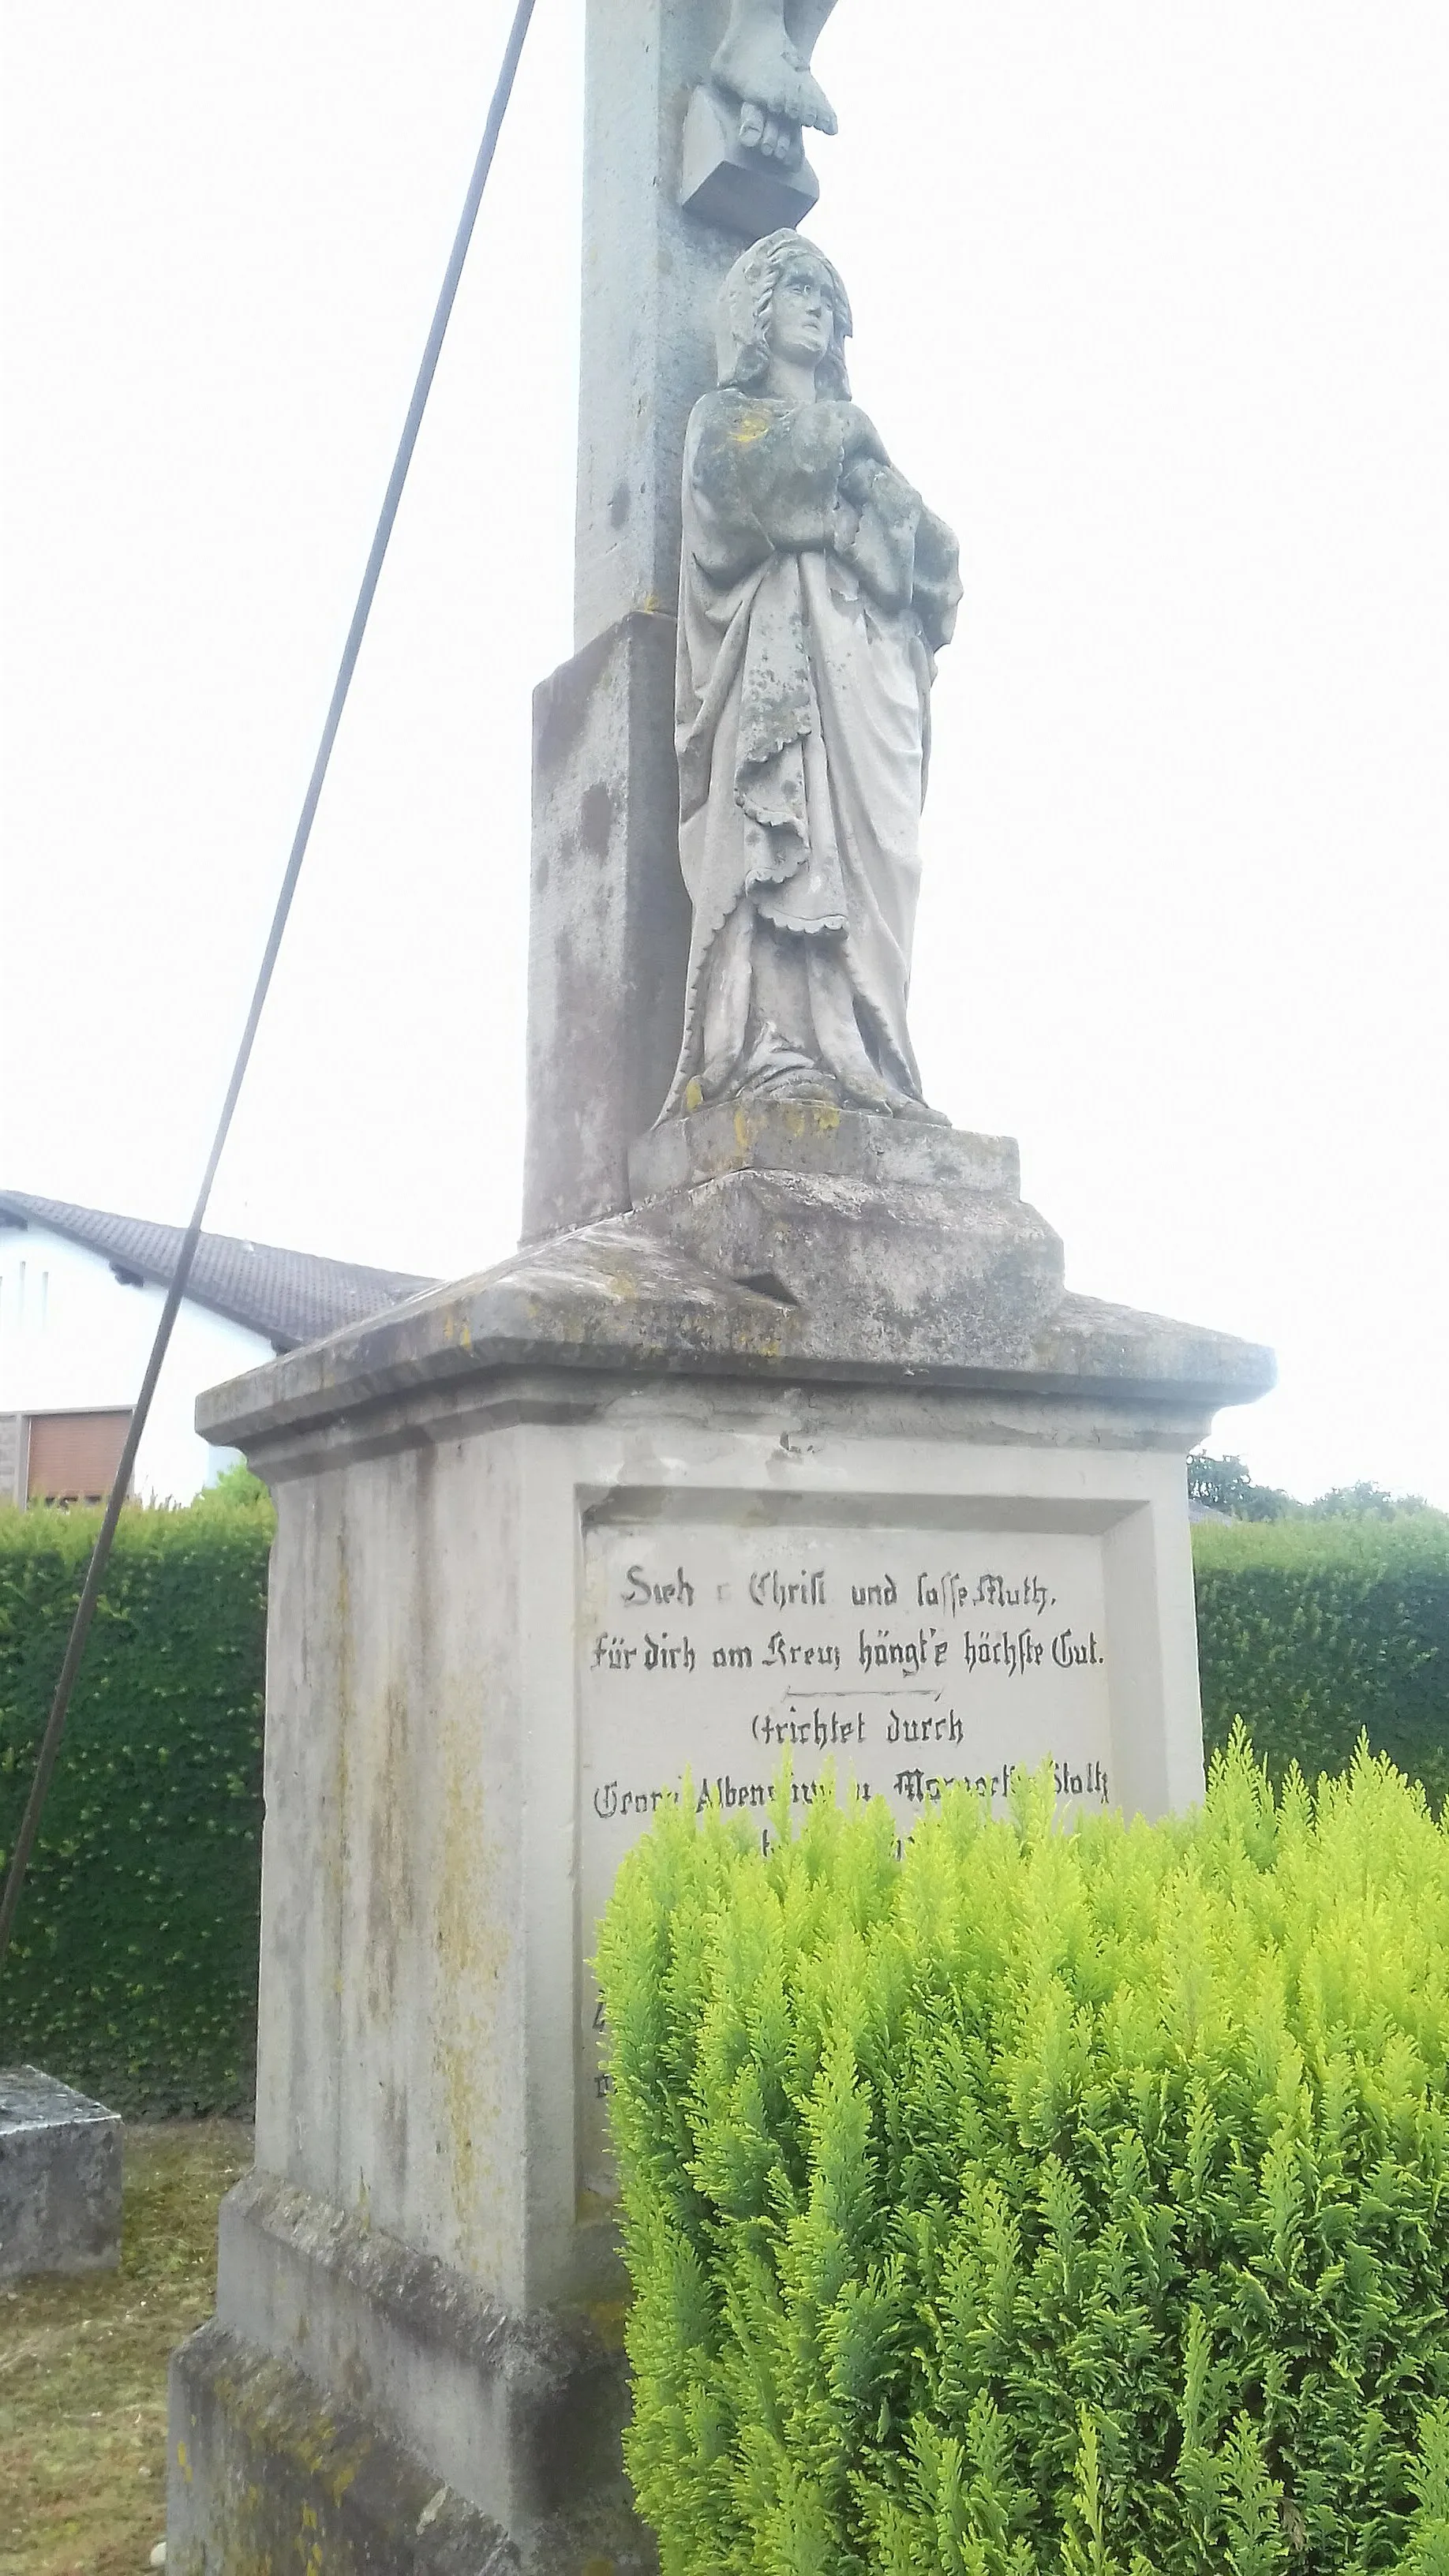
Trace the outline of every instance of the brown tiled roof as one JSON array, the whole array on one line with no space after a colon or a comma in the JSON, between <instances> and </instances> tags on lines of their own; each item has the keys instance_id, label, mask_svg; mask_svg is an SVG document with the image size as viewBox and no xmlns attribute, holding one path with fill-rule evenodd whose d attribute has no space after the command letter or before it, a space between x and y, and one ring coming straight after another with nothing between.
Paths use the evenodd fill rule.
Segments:
<instances>
[{"instance_id":1,"label":"brown tiled roof","mask_svg":"<svg viewBox=\"0 0 1449 2576\"><path fill-rule=\"evenodd\" d=\"M242 1239L202 1233L186 1293L188 1299L270 1339L278 1349L293 1349L375 1314L439 1283L426 1276L373 1268ZM0 1225L40 1225L104 1257L123 1280L169 1285L184 1237L184 1230L21 1193L0 1192Z\"/></svg>"}]
</instances>

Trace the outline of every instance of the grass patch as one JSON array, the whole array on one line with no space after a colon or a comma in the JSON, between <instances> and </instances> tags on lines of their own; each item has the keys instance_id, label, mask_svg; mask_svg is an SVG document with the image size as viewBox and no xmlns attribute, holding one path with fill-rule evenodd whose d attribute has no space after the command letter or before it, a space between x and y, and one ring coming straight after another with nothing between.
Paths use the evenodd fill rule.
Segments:
<instances>
[{"instance_id":1,"label":"grass patch","mask_svg":"<svg viewBox=\"0 0 1449 2576\"><path fill-rule=\"evenodd\" d=\"M165 2525L167 2363L171 2350L213 2310L217 2203L252 2163L252 2131L239 2123L215 2121L131 2127L125 2134L123 2247L120 2271L76 2280L41 2279L0 2290L0 2576L141 2576Z\"/></svg>"}]
</instances>

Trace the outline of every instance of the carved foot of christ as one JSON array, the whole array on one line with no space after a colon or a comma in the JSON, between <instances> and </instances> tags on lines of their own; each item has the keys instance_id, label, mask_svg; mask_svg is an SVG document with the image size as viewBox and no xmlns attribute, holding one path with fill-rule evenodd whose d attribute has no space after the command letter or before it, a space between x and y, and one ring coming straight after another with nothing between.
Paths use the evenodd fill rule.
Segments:
<instances>
[{"instance_id":1,"label":"carved foot of christ","mask_svg":"<svg viewBox=\"0 0 1449 2576\"><path fill-rule=\"evenodd\" d=\"M830 135L838 126L831 104L811 72L806 52L793 38L787 16L797 21L799 33L812 41L834 1L792 0L732 0L730 23L711 67L714 80L740 100L740 143L783 162L799 161L801 126L808 125Z\"/></svg>"},{"instance_id":2,"label":"carved foot of christ","mask_svg":"<svg viewBox=\"0 0 1449 2576\"><path fill-rule=\"evenodd\" d=\"M788 169L798 168L804 155L800 125L768 113L751 100L741 102L739 118L739 141L745 149L758 152L763 158L776 160Z\"/></svg>"}]
</instances>

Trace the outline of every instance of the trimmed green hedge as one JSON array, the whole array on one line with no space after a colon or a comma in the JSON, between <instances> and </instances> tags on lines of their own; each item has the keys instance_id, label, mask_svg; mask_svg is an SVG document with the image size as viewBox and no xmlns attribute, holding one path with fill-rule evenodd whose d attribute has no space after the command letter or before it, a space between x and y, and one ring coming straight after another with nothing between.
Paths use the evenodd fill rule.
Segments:
<instances>
[{"instance_id":1,"label":"trimmed green hedge","mask_svg":"<svg viewBox=\"0 0 1449 2576\"><path fill-rule=\"evenodd\" d=\"M1361 1732L1438 1803L1449 1797L1449 1517L1426 1511L1387 1520L1365 1518L1295 1519L1256 1524L1200 1525L1193 1532L1205 1735L1210 1751L1225 1745L1234 1718L1242 1716L1258 1754L1278 1780L1295 1760L1310 1779L1346 1766Z\"/></svg>"},{"instance_id":2,"label":"trimmed green hedge","mask_svg":"<svg viewBox=\"0 0 1449 2576\"><path fill-rule=\"evenodd\" d=\"M229 2107L248 2098L252 2066L261 1814L260 1735L269 1508L254 1481L233 1475L235 1501L127 1514L85 1664L0 1999L0 2062L31 2055L131 2111ZM1438 1801L1449 1795L1449 1523L1429 1513L1387 1521L1349 1519L1199 1527L1194 1533L1205 1721L1210 1746L1220 1746L1240 1713L1275 1778L1296 1759L1309 1775L1343 1767L1361 1730ZM95 1523L94 1515L0 1511L0 1861L12 1839Z\"/></svg>"},{"instance_id":3,"label":"trimmed green hedge","mask_svg":"<svg viewBox=\"0 0 1449 2576\"><path fill-rule=\"evenodd\" d=\"M889 1811L812 1804L796 1841L779 1799L773 1849L717 1813L665 1808L624 1864L599 1943L633 2304L626 2333L636 2381L627 2462L667 2576L1438 2576L1449 2570L1449 1830L1389 1767L1362 1760L1349 1780L1274 1797L1240 1743L1217 1768L1205 1812L1155 1827L1098 1817L1055 1831L1048 1783L1027 1783L1003 1822L954 1789L897 1856Z\"/></svg>"},{"instance_id":4,"label":"trimmed green hedge","mask_svg":"<svg viewBox=\"0 0 1449 2576\"><path fill-rule=\"evenodd\" d=\"M31 2059L132 2115L226 2110L249 2103L254 2079L266 1574L272 1524L269 1506L222 1507L205 1501L184 1511L133 1509L123 1515L0 1987L0 2064ZM96 1514L0 1511L0 1861L9 1856L98 1518Z\"/></svg>"}]
</instances>

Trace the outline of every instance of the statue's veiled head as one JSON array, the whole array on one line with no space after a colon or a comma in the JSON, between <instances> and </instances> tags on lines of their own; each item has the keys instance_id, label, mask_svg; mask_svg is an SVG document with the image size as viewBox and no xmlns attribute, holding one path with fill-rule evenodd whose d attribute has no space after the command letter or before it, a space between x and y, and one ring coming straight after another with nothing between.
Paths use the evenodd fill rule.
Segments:
<instances>
[{"instance_id":1,"label":"statue's veiled head","mask_svg":"<svg viewBox=\"0 0 1449 2576\"><path fill-rule=\"evenodd\" d=\"M719 384L756 392L765 385L776 353L776 337L783 327L799 328L795 315L785 310L791 289L808 282L822 290L833 318L828 341L815 366L817 394L826 399L849 400L850 392L844 344L852 329L849 300L840 274L819 248L791 229L782 229L754 244L731 268L721 290L716 324ZM775 312L776 297L784 287L779 315Z\"/></svg>"}]
</instances>

